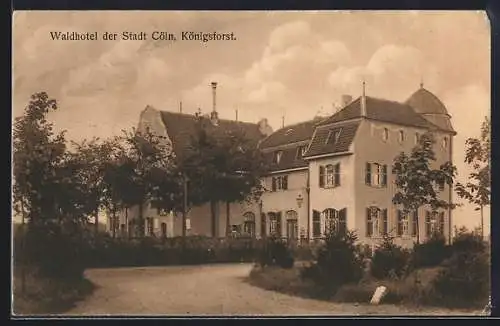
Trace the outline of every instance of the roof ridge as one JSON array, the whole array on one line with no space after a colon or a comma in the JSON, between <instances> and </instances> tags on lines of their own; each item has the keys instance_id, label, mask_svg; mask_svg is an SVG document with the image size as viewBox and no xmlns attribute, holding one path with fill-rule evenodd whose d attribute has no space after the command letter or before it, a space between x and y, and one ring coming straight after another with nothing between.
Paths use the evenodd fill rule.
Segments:
<instances>
[{"instance_id":1,"label":"roof ridge","mask_svg":"<svg viewBox=\"0 0 500 326\"><path fill-rule=\"evenodd\" d=\"M165 110L158 110L162 113L164 113L176 115L189 117L196 118L196 116L192 114L188 113L184 113L171 111ZM228 122L244 124L253 125L257 126L259 124L257 123L242 121L240 121L228 119L219 118L218 120L224 122ZM156 109L154 107L150 106L148 106L154 109Z\"/></svg>"}]
</instances>

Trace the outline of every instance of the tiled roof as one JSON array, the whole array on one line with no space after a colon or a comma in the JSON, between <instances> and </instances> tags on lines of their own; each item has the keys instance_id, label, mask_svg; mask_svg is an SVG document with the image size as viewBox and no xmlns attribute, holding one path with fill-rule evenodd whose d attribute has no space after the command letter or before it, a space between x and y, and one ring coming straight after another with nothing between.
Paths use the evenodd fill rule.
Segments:
<instances>
[{"instance_id":1,"label":"tiled roof","mask_svg":"<svg viewBox=\"0 0 500 326\"><path fill-rule=\"evenodd\" d=\"M423 114L427 113L440 114L448 114L447 110L443 103L439 99L439 98L429 91L422 87L412 94L405 103L411 106L415 111Z\"/></svg>"},{"instance_id":2,"label":"tiled roof","mask_svg":"<svg viewBox=\"0 0 500 326\"><path fill-rule=\"evenodd\" d=\"M278 149L274 151L270 151L264 152L264 157L269 165L269 171L275 171L284 170L298 168L307 167L308 163L300 156L296 155L298 151L301 146L307 147L308 143L304 142L300 145L289 147L285 147ZM282 151L282 155L279 164L274 163L273 160L276 152Z\"/></svg>"},{"instance_id":3,"label":"tiled roof","mask_svg":"<svg viewBox=\"0 0 500 326\"><path fill-rule=\"evenodd\" d=\"M195 134L196 116L189 114L185 114L166 111L160 111L161 113L162 120L165 126L169 137L173 144L173 149L177 156L178 157L182 157L184 153L189 150L191 144L192 138ZM264 136L260 131L257 124L236 121L220 119L217 126L211 125L209 118L204 118L205 126L221 136L228 132L240 131L244 133L245 137L249 142L249 146L257 146L258 141L262 139Z\"/></svg>"},{"instance_id":4,"label":"tiled roof","mask_svg":"<svg viewBox=\"0 0 500 326\"><path fill-rule=\"evenodd\" d=\"M264 139L260 144L260 148L267 148L308 140L312 137L316 124L322 120L321 118L317 118L312 120L288 126L277 130L273 133Z\"/></svg>"},{"instance_id":5,"label":"tiled roof","mask_svg":"<svg viewBox=\"0 0 500 326\"><path fill-rule=\"evenodd\" d=\"M335 125L330 128L327 126L318 127L308 150L305 154L305 157L320 155L324 154L345 152L348 151L351 144L356 134L360 121L353 121ZM337 141L327 142L330 133L335 131L340 131Z\"/></svg>"},{"instance_id":6,"label":"tiled roof","mask_svg":"<svg viewBox=\"0 0 500 326\"><path fill-rule=\"evenodd\" d=\"M428 121L407 104L366 96L366 111L367 118L387 122L403 125L427 128L440 128ZM361 116L361 98L358 98L338 112L329 118L321 122L320 125L324 125L341 121L352 119Z\"/></svg>"}]
</instances>

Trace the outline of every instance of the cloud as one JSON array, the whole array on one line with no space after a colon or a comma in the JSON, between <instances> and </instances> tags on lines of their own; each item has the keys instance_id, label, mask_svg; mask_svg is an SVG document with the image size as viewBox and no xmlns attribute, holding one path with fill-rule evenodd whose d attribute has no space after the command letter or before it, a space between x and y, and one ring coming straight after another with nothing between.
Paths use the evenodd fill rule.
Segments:
<instances>
[{"instance_id":1,"label":"cloud","mask_svg":"<svg viewBox=\"0 0 500 326\"><path fill-rule=\"evenodd\" d=\"M438 85L438 76L434 67L428 63L420 50L409 46L401 46L390 44L381 47L376 50L368 61L366 65L350 66L346 66L340 67L332 72L328 78L328 82L334 89L347 94L360 94L362 80L366 81L367 94L378 97L401 101L405 100L416 88L421 80L425 81L426 87L433 89Z\"/></svg>"}]
</instances>

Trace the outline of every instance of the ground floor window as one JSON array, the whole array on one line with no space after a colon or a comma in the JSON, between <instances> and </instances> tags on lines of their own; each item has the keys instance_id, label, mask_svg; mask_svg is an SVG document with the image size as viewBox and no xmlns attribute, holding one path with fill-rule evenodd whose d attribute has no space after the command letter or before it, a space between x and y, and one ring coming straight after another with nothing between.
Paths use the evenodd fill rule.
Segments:
<instances>
[{"instance_id":1,"label":"ground floor window","mask_svg":"<svg viewBox=\"0 0 500 326\"><path fill-rule=\"evenodd\" d=\"M291 210L286 213L287 227L287 239L291 240L299 238L298 237L298 215L296 211Z\"/></svg>"},{"instance_id":2,"label":"ground floor window","mask_svg":"<svg viewBox=\"0 0 500 326\"><path fill-rule=\"evenodd\" d=\"M270 224L269 227L270 235L278 237L282 237L281 230L281 212L276 212L278 213L269 213L269 220Z\"/></svg>"},{"instance_id":3,"label":"ground floor window","mask_svg":"<svg viewBox=\"0 0 500 326\"><path fill-rule=\"evenodd\" d=\"M366 209L366 237L378 237L387 234L388 230L388 222L387 209L382 209L373 206Z\"/></svg>"},{"instance_id":4,"label":"ground floor window","mask_svg":"<svg viewBox=\"0 0 500 326\"><path fill-rule=\"evenodd\" d=\"M324 234L327 235L333 232L343 234L346 232L346 209L337 210L333 208L326 208L322 213L324 221Z\"/></svg>"},{"instance_id":5,"label":"ground floor window","mask_svg":"<svg viewBox=\"0 0 500 326\"><path fill-rule=\"evenodd\" d=\"M244 218L243 231L244 234L253 237L255 236L255 214L251 212L248 212L243 215Z\"/></svg>"},{"instance_id":6,"label":"ground floor window","mask_svg":"<svg viewBox=\"0 0 500 326\"><path fill-rule=\"evenodd\" d=\"M445 223L444 218L444 212L436 212L426 211L425 228L426 238L430 238L434 235L438 235L443 236L444 234L444 227Z\"/></svg>"},{"instance_id":7,"label":"ground floor window","mask_svg":"<svg viewBox=\"0 0 500 326\"><path fill-rule=\"evenodd\" d=\"M167 224L163 222L162 224L161 222L161 234L164 239L167 235Z\"/></svg>"},{"instance_id":8,"label":"ground floor window","mask_svg":"<svg viewBox=\"0 0 500 326\"><path fill-rule=\"evenodd\" d=\"M313 237L321 237L321 214L319 211L315 210L313 210L312 222L313 226L312 224Z\"/></svg>"},{"instance_id":9,"label":"ground floor window","mask_svg":"<svg viewBox=\"0 0 500 326\"><path fill-rule=\"evenodd\" d=\"M397 236L416 236L418 231L418 212L414 211L409 213L406 213L400 210L397 210L397 222L398 220L397 229Z\"/></svg>"}]
</instances>

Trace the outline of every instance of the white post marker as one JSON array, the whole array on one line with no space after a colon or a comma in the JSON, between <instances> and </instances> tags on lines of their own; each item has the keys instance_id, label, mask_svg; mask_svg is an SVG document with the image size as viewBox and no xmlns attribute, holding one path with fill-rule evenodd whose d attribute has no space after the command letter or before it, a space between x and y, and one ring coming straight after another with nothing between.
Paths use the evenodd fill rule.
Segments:
<instances>
[{"instance_id":1,"label":"white post marker","mask_svg":"<svg viewBox=\"0 0 500 326\"><path fill-rule=\"evenodd\" d=\"M377 287L374 293L370 302L370 304L378 305L387 292L387 288L384 286L380 286L378 287Z\"/></svg>"}]
</instances>

